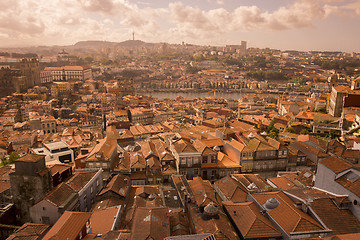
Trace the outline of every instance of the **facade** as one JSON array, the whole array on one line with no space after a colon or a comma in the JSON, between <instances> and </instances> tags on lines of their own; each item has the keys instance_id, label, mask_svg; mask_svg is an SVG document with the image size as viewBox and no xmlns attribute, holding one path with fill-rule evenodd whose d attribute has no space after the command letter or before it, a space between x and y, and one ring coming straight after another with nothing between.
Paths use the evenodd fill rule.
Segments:
<instances>
[{"instance_id":1,"label":"facade","mask_svg":"<svg viewBox=\"0 0 360 240\"><path fill-rule=\"evenodd\" d=\"M174 156L176 160L176 168L178 172L182 175L185 175L187 179L194 179L192 178L200 175L201 165L201 153L197 151L195 147L189 142L186 141L182 139L176 141L170 145L170 149Z\"/></svg>"},{"instance_id":2,"label":"facade","mask_svg":"<svg viewBox=\"0 0 360 240\"><path fill-rule=\"evenodd\" d=\"M40 83L43 84L48 84L53 82L52 72L49 70L44 70L40 71Z\"/></svg>"},{"instance_id":3,"label":"facade","mask_svg":"<svg viewBox=\"0 0 360 240\"><path fill-rule=\"evenodd\" d=\"M40 84L40 69L39 62L37 59L33 58L34 59L22 59L20 62L20 68L22 75L26 77L26 89Z\"/></svg>"},{"instance_id":4,"label":"facade","mask_svg":"<svg viewBox=\"0 0 360 240\"><path fill-rule=\"evenodd\" d=\"M61 216L65 211L79 211L79 201L77 193L73 190L65 183L62 183L48 193L45 197L30 208L30 215L32 222L42 224L47 224L52 225L56 223L56 222Z\"/></svg>"},{"instance_id":5,"label":"facade","mask_svg":"<svg viewBox=\"0 0 360 240\"><path fill-rule=\"evenodd\" d=\"M59 163L59 162L63 163L74 162L74 154L73 150L70 149L68 144L61 140L60 141L45 143L42 145L45 147L33 149L33 153L40 155L44 155L47 163L48 162L55 161Z\"/></svg>"},{"instance_id":6,"label":"facade","mask_svg":"<svg viewBox=\"0 0 360 240\"><path fill-rule=\"evenodd\" d=\"M47 67L43 70L46 71L50 71L52 76L52 81L62 81L77 80L84 81L92 79L92 70L90 67L86 66L64 66L62 67Z\"/></svg>"},{"instance_id":7,"label":"facade","mask_svg":"<svg viewBox=\"0 0 360 240\"><path fill-rule=\"evenodd\" d=\"M32 206L46 195L46 193L52 189L52 180L51 173L50 169L46 167L45 162L45 156L43 156L32 154L28 154L20 158L15 161L15 172L11 173L10 176L11 191L13 196L13 200L16 208L16 218L21 222L26 222L30 221L30 214L29 210L31 206Z\"/></svg>"},{"instance_id":8,"label":"facade","mask_svg":"<svg viewBox=\"0 0 360 240\"><path fill-rule=\"evenodd\" d=\"M86 168L91 169L98 169L100 168L105 171L103 177L107 179L110 174L110 170L111 172L114 162L114 161L119 159L119 156L117 151L118 147L116 139L112 139L112 138L107 137L99 141L99 143L92 148L89 154L85 159L80 161L84 161Z\"/></svg>"},{"instance_id":9,"label":"facade","mask_svg":"<svg viewBox=\"0 0 360 240\"><path fill-rule=\"evenodd\" d=\"M154 114L152 109L140 108L129 109L129 118L130 120L133 124L138 123L145 125L153 124Z\"/></svg>"},{"instance_id":10,"label":"facade","mask_svg":"<svg viewBox=\"0 0 360 240\"><path fill-rule=\"evenodd\" d=\"M251 133L246 136L242 135L237 136L239 141L233 139L230 141L224 141L224 152L233 160L241 165L241 169L242 173L258 173L265 177L269 177L276 176L277 171L282 171L286 170L288 159L288 151L286 147L281 143L273 139L261 135L255 134L251 132Z\"/></svg>"},{"instance_id":11,"label":"facade","mask_svg":"<svg viewBox=\"0 0 360 240\"><path fill-rule=\"evenodd\" d=\"M73 177L70 178L66 183L71 189L77 193L79 204L79 211L84 212L90 211L90 210L95 202L96 196L103 187L103 171L104 170L100 169L96 171L84 171L76 172Z\"/></svg>"},{"instance_id":12,"label":"facade","mask_svg":"<svg viewBox=\"0 0 360 240\"><path fill-rule=\"evenodd\" d=\"M356 107L360 107L360 93L358 79L354 80L353 79L352 88L343 85L339 85L335 87L332 87L332 89L329 102L328 111L331 116L336 117L341 117L343 112L346 108Z\"/></svg>"}]
</instances>

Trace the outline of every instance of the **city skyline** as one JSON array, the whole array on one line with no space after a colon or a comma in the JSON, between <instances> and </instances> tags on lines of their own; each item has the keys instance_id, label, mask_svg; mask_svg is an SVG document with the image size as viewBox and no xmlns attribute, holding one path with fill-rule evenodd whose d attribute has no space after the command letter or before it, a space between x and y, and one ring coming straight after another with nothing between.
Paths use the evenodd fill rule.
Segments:
<instances>
[{"instance_id":1,"label":"city skyline","mask_svg":"<svg viewBox=\"0 0 360 240\"><path fill-rule=\"evenodd\" d=\"M307 0L287 1L283 0L267 1L234 0L180 1L165 1L157 0L149 2L141 1L107 0L103 1L97 0L36 1L28 0L21 0L8 4L2 3L3 8L0 14L0 47L18 47L64 45L70 45L79 41L90 40L98 40L119 42L132 39L132 33L135 32L135 39L147 42L189 43L203 45L223 46L229 44L240 44L241 40L247 41L249 47L303 50L309 50L359 52L360 48L357 42L358 34L355 30L360 19L360 1L356 0L347 1L343 0L319 0L311 1Z\"/></svg>"}]
</instances>

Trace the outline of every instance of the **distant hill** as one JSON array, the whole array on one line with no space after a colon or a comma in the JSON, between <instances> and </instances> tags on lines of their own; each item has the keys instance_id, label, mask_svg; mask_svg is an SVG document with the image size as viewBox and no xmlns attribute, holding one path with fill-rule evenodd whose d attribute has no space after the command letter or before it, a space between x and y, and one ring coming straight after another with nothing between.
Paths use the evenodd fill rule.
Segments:
<instances>
[{"instance_id":1,"label":"distant hill","mask_svg":"<svg viewBox=\"0 0 360 240\"><path fill-rule=\"evenodd\" d=\"M109 46L115 46L119 43L114 42L102 41L80 41L76 43L75 42L74 47L79 48L93 48Z\"/></svg>"},{"instance_id":2,"label":"distant hill","mask_svg":"<svg viewBox=\"0 0 360 240\"><path fill-rule=\"evenodd\" d=\"M148 45L148 43L146 43L140 40L126 40L128 41L118 42L100 41L80 41L74 44L73 47L76 48L90 48L109 47L119 46L124 47L134 47L144 45Z\"/></svg>"},{"instance_id":3,"label":"distant hill","mask_svg":"<svg viewBox=\"0 0 360 240\"><path fill-rule=\"evenodd\" d=\"M142 45L148 44L140 40L128 40L126 41L121 42L117 45L120 46L132 47Z\"/></svg>"}]
</instances>

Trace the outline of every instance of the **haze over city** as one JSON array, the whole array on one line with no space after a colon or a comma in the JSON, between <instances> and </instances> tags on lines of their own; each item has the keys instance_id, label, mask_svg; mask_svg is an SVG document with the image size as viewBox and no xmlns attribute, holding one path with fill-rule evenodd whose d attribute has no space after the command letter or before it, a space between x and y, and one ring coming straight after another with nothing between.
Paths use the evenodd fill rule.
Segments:
<instances>
[{"instance_id":1,"label":"haze over city","mask_svg":"<svg viewBox=\"0 0 360 240\"><path fill-rule=\"evenodd\" d=\"M272 1L224 0L163 1L159 0L152 1L98 0L39 0L35 1L29 0L12 1L10 5L6 0L0 0L2 8L0 15L0 47L23 47L43 45L70 45L83 40L98 40L119 42L130 39L135 31L135 38L147 42L189 43L203 45L216 45L237 44L242 40L248 41L248 47L302 50L321 50L355 52L359 51L358 41L359 35L357 29L360 18L360 0L298 0L294 1L276 0Z\"/></svg>"}]
</instances>

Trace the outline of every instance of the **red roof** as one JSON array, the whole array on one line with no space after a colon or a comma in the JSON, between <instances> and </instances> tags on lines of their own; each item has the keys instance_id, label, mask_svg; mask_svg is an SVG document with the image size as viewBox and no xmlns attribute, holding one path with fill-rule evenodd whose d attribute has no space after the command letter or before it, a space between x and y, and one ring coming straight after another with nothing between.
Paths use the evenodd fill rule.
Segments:
<instances>
[{"instance_id":1,"label":"red roof","mask_svg":"<svg viewBox=\"0 0 360 240\"><path fill-rule=\"evenodd\" d=\"M45 236L43 240L55 239L62 240L62 239L75 240L79 234L85 226L91 215L91 212L75 212L65 211L64 213L50 230Z\"/></svg>"}]
</instances>

